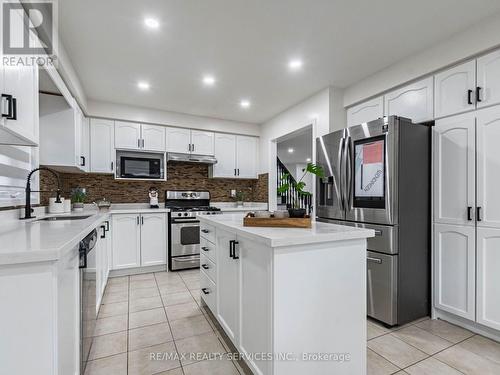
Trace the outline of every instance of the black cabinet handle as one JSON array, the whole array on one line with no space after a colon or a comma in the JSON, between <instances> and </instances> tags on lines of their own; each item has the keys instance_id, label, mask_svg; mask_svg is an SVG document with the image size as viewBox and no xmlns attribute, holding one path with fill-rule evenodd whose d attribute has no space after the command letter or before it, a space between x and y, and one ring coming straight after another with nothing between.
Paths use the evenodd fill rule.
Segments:
<instances>
[{"instance_id":1,"label":"black cabinet handle","mask_svg":"<svg viewBox=\"0 0 500 375\"><path fill-rule=\"evenodd\" d=\"M206 252L208 252L210 249L207 247L201 247L202 250Z\"/></svg>"},{"instance_id":2,"label":"black cabinet handle","mask_svg":"<svg viewBox=\"0 0 500 375\"><path fill-rule=\"evenodd\" d=\"M139 216L136 217L137 225L141 224L140 223L140 219Z\"/></svg>"},{"instance_id":3,"label":"black cabinet handle","mask_svg":"<svg viewBox=\"0 0 500 375\"><path fill-rule=\"evenodd\" d=\"M479 87L476 87L476 102L482 102L481 95L480 96L481 87L477 86Z\"/></svg>"},{"instance_id":4,"label":"black cabinet handle","mask_svg":"<svg viewBox=\"0 0 500 375\"><path fill-rule=\"evenodd\" d=\"M105 230L106 231L110 232L109 231L110 229L109 225L109 221L106 221L104 222L106 227Z\"/></svg>"},{"instance_id":5,"label":"black cabinet handle","mask_svg":"<svg viewBox=\"0 0 500 375\"><path fill-rule=\"evenodd\" d=\"M234 240L230 240L229 243L229 257L234 259L234 245L235 241Z\"/></svg>"},{"instance_id":6,"label":"black cabinet handle","mask_svg":"<svg viewBox=\"0 0 500 375\"><path fill-rule=\"evenodd\" d=\"M85 166L86 164L86 160L85 156L81 156L80 159L81 157L81 166Z\"/></svg>"},{"instance_id":7,"label":"black cabinet handle","mask_svg":"<svg viewBox=\"0 0 500 375\"><path fill-rule=\"evenodd\" d=\"M203 264L200 266L204 269L208 270L210 268L207 264Z\"/></svg>"},{"instance_id":8,"label":"black cabinet handle","mask_svg":"<svg viewBox=\"0 0 500 375\"><path fill-rule=\"evenodd\" d=\"M481 207L477 207L476 210L477 221L479 222L482 221L481 216L481 209L482 209Z\"/></svg>"},{"instance_id":9,"label":"black cabinet handle","mask_svg":"<svg viewBox=\"0 0 500 375\"><path fill-rule=\"evenodd\" d=\"M238 167L237 172L238 177L240 175L240 171Z\"/></svg>"},{"instance_id":10,"label":"black cabinet handle","mask_svg":"<svg viewBox=\"0 0 500 375\"><path fill-rule=\"evenodd\" d=\"M467 217L468 221L472 221L473 220L472 217L472 207L470 206L468 207L467 208Z\"/></svg>"},{"instance_id":11,"label":"black cabinet handle","mask_svg":"<svg viewBox=\"0 0 500 375\"><path fill-rule=\"evenodd\" d=\"M206 234L209 233L209 230L205 229L202 229L201 232Z\"/></svg>"},{"instance_id":12,"label":"black cabinet handle","mask_svg":"<svg viewBox=\"0 0 500 375\"><path fill-rule=\"evenodd\" d=\"M114 169L114 162L111 162L111 171L115 170Z\"/></svg>"},{"instance_id":13,"label":"black cabinet handle","mask_svg":"<svg viewBox=\"0 0 500 375\"><path fill-rule=\"evenodd\" d=\"M235 167L234 171L234 175L237 176L237 170Z\"/></svg>"},{"instance_id":14,"label":"black cabinet handle","mask_svg":"<svg viewBox=\"0 0 500 375\"><path fill-rule=\"evenodd\" d=\"M238 241L234 241L233 246L233 259L237 260L238 258L239 260L239 256L236 255L236 245L240 244L239 243Z\"/></svg>"},{"instance_id":15,"label":"black cabinet handle","mask_svg":"<svg viewBox=\"0 0 500 375\"><path fill-rule=\"evenodd\" d=\"M102 235L99 237L103 239L106 238L106 227L103 225L101 225L101 227L103 230Z\"/></svg>"},{"instance_id":16,"label":"black cabinet handle","mask_svg":"<svg viewBox=\"0 0 500 375\"><path fill-rule=\"evenodd\" d=\"M84 248L80 248L79 251L80 262L79 267L80 269L84 269L87 268L87 250L84 246ZM83 258L83 262L82 264L82 260Z\"/></svg>"},{"instance_id":17,"label":"black cabinet handle","mask_svg":"<svg viewBox=\"0 0 500 375\"><path fill-rule=\"evenodd\" d=\"M17 120L17 100L16 98L12 98L11 102L12 104L12 116L6 119L14 120Z\"/></svg>"},{"instance_id":18,"label":"black cabinet handle","mask_svg":"<svg viewBox=\"0 0 500 375\"><path fill-rule=\"evenodd\" d=\"M144 216L141 216L141 225L144 225Z\"/></svg>"},{"instance_id":19,"label":"black cabinet handle","mask_svg":"<svg viewBox=\"0 0 500 375\"><path fill-rule=\"evenodd\" d=\"M202 290L201 288L202 292L206 295L210 294L210 290L209 292L208 288L202 288Z\"/></svg>"},{"instance_id":20,"label":"black cabinet handle","mask_svg":"<svg viewBox=\"0 0 500 375\"><path fill-rule=\"evenodd\" d=\"M3 112L3 104L2 107L2 117L9 119L11 119L13 114L13 99L12 95L7 94L3 94L1 95L2 99L5 98L8 104L8 112L6 113Z\"/></svg>"},{"instance_id":21,"label":"black cabinet handle","mask_svg":"<svg viewBox=\"0 0 500 375\"><path fill-rule=\"evenodd\" d=\"M470 90L469 88L468 92L467 101L469 105L472 105L473 104L472 99L473 90Z\"/></svg>"}]
</instances>

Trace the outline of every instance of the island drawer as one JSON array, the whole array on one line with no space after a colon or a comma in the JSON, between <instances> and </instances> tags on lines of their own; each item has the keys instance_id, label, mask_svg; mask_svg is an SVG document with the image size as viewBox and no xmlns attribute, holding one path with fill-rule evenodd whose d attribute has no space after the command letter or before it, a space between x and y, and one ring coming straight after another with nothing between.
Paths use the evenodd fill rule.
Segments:
<instances>
[{"instance_id":1,"label":"island drawer","mask_svg":"<svg viewBox=\"0 0 500 375\"><path fill-rule=\"evenodd\" d=\"M208 257L212 262L216 263L216 247L213 243L202 237L200 239L200 253Z\"/></svg>"},{"instance_id":2,"label":"island drawer","mask_svg":"<svg viewBox=\"0 0 500 375\"><path fill-rule=\"evenodd\" d=\"M209 308L214 315L216 315L216 284L207 276L203 270L200 273L200 295L203 300Z\"/></svg>"},{"instance_id":3,"label":"island drawer","mask_svg":"<svg viewBox=\"0 0 500 375\"><path fill-rule=\"evenodd\" d=\"M200 255L200 267L201 271L207 275L213 282L216 282L216 267L215 263L210 260L207 255L201 254Z\"/></svg>"},{"instance_id":4,"label":"island drawer","mask_svg":"<svg viewBox=\"0 0 500 375\"><path fill-rule=\"evenodd\" d=\"M200 222L200 233L201 237L213 243L215 243L215 229L213 226L202 222L201 224Z\"/></svg>"}]
</instances>

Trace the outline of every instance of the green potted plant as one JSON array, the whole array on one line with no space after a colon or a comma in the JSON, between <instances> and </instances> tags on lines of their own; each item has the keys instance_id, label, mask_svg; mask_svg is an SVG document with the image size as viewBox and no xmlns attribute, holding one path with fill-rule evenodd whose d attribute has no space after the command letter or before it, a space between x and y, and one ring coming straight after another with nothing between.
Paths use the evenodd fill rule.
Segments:
<instances>
[{"instance_id":1,"label":"green potted plant","mask_svg":"<svg viewBox=\"0 0 500 375\"><path fill-rule=\"evenodd\" d=\"M73 210L76 211L83 211L84 207L84 202L87 196L85 188L74 188L71 194L71 200L73 204Z\"/></svg>"},{"instance_id":2,"label":"green potted plant","mask_svg":"<svg viewBox=\"0 0 500 375\"><path fill-rule=\"evenodd\" d=\"M324 176L324 172L321 166L316 165L308 162L306 168L302 169L303 174L301 178L297 181L292 180L292 181L284 183L277 189L278 194L283 194L287 192L292 186L298 194L293 200L289 209L288 207L289 216L292 218L301 218L305 217L306 213L305 209L299 207L299 198L313 195L309 192L304 190L306 186L306 184L303 180L307 174L311 174L321 178L325 177ZM281 181L286 181L291 176L287 173L281 177Z\"/></svg>"},{"instance_id":3,"label":"green potted plant","mask_svg":"<svg viewBox=\"0 0 500 375\"><path fill-rule=\"evenodd\" d=\"M241 207L243 206L244 196L244 192L242 191L236 191L234 198L235 199L237 203L237 207Z\"/></svg>"}]
</instances>

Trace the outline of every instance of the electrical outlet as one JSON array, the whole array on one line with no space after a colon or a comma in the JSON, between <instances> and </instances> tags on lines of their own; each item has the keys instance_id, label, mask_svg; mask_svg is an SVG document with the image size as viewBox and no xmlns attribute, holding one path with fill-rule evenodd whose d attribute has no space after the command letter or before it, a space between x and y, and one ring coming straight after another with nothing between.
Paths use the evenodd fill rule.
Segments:
<instances>
[{"instance_id":1,"label":"electrical outlet","mask_svg":"<svg viewBox=\"0 0 500 375\"><path fill-rule=\"evenodd\" d=\"M236 191L237 190L234 189L230 190L230 196L231 198L235 198L236 196Z\"/></svg>"}]
</instances>

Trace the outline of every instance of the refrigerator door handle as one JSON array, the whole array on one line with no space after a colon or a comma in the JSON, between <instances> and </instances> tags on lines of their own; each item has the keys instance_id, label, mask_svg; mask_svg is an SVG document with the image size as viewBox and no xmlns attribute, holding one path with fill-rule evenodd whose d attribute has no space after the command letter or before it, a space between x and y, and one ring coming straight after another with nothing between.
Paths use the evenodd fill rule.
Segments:
<instances>
[{"instance_id":1,"label":"refrigerator door handle","mask_svg":"<svg viewBox=\"0 0 500 375\"><path fill-rule=\"evenodd\" d=\"M339 146L338 163L339 179L338 183L340 199L340 207L342 211L345 209L344 198L343 173L344 160L343 159L344 152L345 138L343 137L340 139Z\"/></svg>"},{"instance_id":2,"label":"refrigerator door handle","mask_svg":"<svg viewBox=\"0 0 500 375\"><path fill-rule=\"evenodd\" d=\"M352 171L352 161L351 142L351 138L349 135L346 140L345 154L346 174L346 189L345 193L346 211L350 210L352 190L352 180L353 176Z\"/></svg>"}]
</instances>

